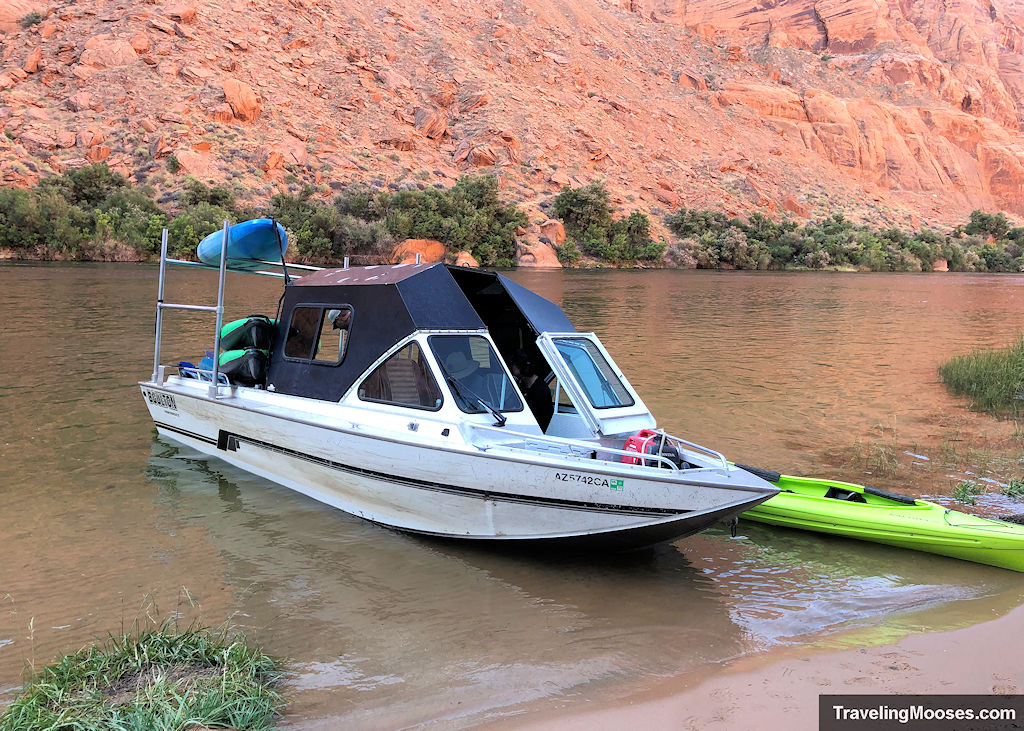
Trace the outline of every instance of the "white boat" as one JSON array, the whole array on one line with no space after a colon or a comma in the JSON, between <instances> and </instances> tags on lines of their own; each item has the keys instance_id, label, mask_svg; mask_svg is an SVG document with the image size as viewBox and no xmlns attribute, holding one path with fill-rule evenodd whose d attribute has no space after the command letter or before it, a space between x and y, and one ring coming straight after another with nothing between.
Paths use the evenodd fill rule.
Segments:
<instances>
[{"instance_id":1,"label":"white boat","mask_svg":"<svg viewBox=\"0 0 1024 731\"><path fill-rule=\"evenodd\" d=\"M139 384L159 434L354 515L405 532L486 541L599 543L618 548L633 548L682 537L733 518L777 493L775 486L729 463L721 454L658 430L653 416L594 334L577 332L559 307L497 273L432 263L314 270L294 279L295 266L286 266L284 296L278 304L277 325L263 372L257 366L239 383L225 377L218 360L207 368L160 364L161 313L168 308L206 309L217 313L214 352L220 341L225 271L229 271L226 226L217 308L163 303L166 236L161 261L153 376ZM509 370L512 359L531 361L548 389L533 387L529 403Z\"/></svg>"}]
</instances>

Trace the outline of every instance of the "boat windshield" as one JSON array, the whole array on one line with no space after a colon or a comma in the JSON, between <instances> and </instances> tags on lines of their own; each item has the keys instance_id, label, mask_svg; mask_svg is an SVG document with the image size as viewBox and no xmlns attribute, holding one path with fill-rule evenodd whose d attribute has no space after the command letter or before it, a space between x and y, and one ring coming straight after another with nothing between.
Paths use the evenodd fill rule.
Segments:
<instances>
[{"instance_id":1,"label":"boat windshield","mask_svg":"<svg viewBox=\"0 0 1024 731\"><path fill-rule=\"evenodd\" d=\"M635 402L596 345L587 338L555 338L554 344L578 383L595 409L612 408L632 406Z\"/></svg>"},{"instance_id":2,"label":"boat windshield","mask_svg":"<svg viewBox=\"0 0 1024 731\"><path fill-rule=\"evenodd\" d=\"M451 389L456 402L460 409L467 413L483 413L487 411L521 411L523 406L515 388L502 365L501 360L485 337L472 335L431 335L428 341Z\"/></svg>"}]
</instances>

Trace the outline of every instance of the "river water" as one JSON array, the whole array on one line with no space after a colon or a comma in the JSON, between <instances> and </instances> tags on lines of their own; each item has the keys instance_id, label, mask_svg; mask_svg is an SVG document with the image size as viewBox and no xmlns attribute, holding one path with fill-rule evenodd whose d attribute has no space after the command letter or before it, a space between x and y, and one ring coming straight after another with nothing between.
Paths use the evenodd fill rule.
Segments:
<instances>
[{"instance_id":1,"label":"river water","mask_svg":"<svg viewBox=\"0 0 1024 731\"><path fill-rule=\"evenodd\" d=\"M713 672L732 659L784 645L881 642L912 632L958 627L998 616L1024 602L1024 575L940 557L741 523L737 538L720 529L631 556L526 557L422 540L379 528L156 437L135 382L151 373L155 267L139 265L36 265L0 264L0 709L11 700L30 669L109 634L174 617L240 629L290 664L284 690L292 702L284 728L396 727L427 722L459 727L502 718L526 718L535 707L570 709L621 697L662 678ZM949 502L952 485L969 476L993 487L972 509L991 514L1024 511L997 494L999 482L1021 474L1021 435L1013 425L967 411L940 384L935 368L952 354L1012 341L1024 316L1024 277L950 274L912 275L642 271L554 272L518 271L511 277L562 305L579 329L596 331L666 429L722 451L733 460L793 473L835 476ZM213 339L209 316L170 313L163 361L196 360ZM274 310L280 290L276 279L229 276L230 317ZM171 271L168 301L210 302L215 294L215 274Z\"/></svg>"}]
</instances>

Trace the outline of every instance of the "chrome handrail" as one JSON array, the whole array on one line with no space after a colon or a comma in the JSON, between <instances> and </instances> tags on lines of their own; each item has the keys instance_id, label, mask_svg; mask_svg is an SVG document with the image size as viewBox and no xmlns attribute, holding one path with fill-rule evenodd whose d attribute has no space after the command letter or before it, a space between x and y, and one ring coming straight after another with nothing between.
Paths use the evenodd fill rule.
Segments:
<instances>
[{"instance_id":1,"label":"chrome handrail","mask_svg":"<svg viewBox=\"0 0 1024 731\"><path fill-rule=\"evenodd\" d=\"M213 378L213 369L205 369L193 366L186 366L178 365L179 376L189 378L193 377L201 381L212 382ZM230 381L224 373L218 373L218 383L230 386ZM194 373L196 376L188 376L187 373Z\"/></svg>"},{"instance_id":2,"label":"chrome handrail","mask_svg":"<svg viewBox=\"0 0 1024 731\"><path fill-rule=\"evenodd\" d=\"M541 436L519 432L509 431L505 428L501 429L482 424L470 423L472 429L496 432L508 437L518 437L524 442L531 441L581 449L593 452L599 452L623 456L645 461L650 460L665 464L675 471L680 471L678 466L669 459L658 454L641 453L636 451L614 448L583 441L545 435ZM722 453L699 444L669 434L659 429L657 434L715 458L721 463L721 468L728 473L731 465ZM606 463L613 461L605 459Z\"/></svg>"},{"instance_id":3,"label":"chrome handrail","mask_svg":"<svg viewBox=\"0 0 1024 731\"><path fill-rule=\"evenodd\" d=\"M723 469L729 471L729 463L723 454L717 451L699 444L685 440L681 438L668 434L660 429L658 433L663 435L666 439L670 439L714 457L718 459L722 464Z\"/></svg>"},{"instance_id":4,"label":"chrome handrail","mask_svg":"<svg viewBox=\"0 0 1024 731\"><path fill-rule=\"evenodd\" d=\"M540 436L521 432L508 431L507 427L499 428L488 425L473 423L467 425L473 429L498 433L505 437L516 437L518 441L525 443L531 442L546 443L592 452L624 456L637 460L637 463L652 461L663 463L673 471L680 472L679 467L668 458L653 454L643 454L633 451L608 447L598 444L565 438L544 435ZM489 446L474 445L485 450L492 447L511 446L507 444L497 443ZM612 460L602 459L597 461L616 463ZM616 464L627 464L620 461ZM579 457L573 453L571 456Z\"/></svg>"}]
</instances>

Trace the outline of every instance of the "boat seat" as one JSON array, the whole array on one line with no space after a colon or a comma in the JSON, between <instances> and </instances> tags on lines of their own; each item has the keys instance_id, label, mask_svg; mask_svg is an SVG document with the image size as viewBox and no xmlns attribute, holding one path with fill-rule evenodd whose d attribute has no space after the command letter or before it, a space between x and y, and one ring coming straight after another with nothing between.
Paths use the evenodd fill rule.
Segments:
<instances>
[{"instance_id":1,"label":"boat seat","mask_svg":"<svg viewBox=\"0 0 1024 731\"><path fill-rule=\"evenodd\" d=\"M866 503L864 496L859 492L833 486L829 488L824 497L856 503Z\"/></svg>"},{"instance_id":2,"label":"boat seat","mask_svg":"<svg viewBox=\"0 0 1024 731\"><path fill-rule=\"evenodd\" d=\"M419 386L419 377L417 365L412 360L395 358L387 363L387 375L390 387L392 401L403 403L421 404L421 390Z\"/></svg>"}]
</instances>

